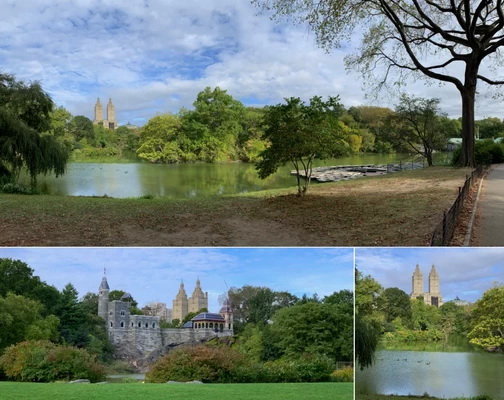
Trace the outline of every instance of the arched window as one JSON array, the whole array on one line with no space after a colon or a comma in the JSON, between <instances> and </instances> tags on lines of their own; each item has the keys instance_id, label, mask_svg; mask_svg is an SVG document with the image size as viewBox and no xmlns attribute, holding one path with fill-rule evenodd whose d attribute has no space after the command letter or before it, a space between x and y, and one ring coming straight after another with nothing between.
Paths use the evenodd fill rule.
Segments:
<instances>
[{"instance_id":1,"label":"arched window","mask_svg":"<svg viewBox=\"0 0 504 400\"><path fill-rule=\"evenodd\" d=\"M131 323L131 327L134 327L134 323L132 321Z\"/></svg>"},{"instance_id":2,"label":"arched window","mask_svg":"<svg viewBox=\"0 0 504 400\"><path fill-rule=\"evenodd\" d=\"M109 315L113 315L113 311L111 311L110 310Z\"/></svg>"},{"instance_id":3,"label":"arched window","mask_svg":"<svg viewBox=\"0 0 504 400\"><path fill-rule=\"evenodd\" d=\"M145 328L148 328L148 323L146 321L145 326Z\"/></svg>"},{"instance_id":4,"label":"arched window","mask_svg":"<svg viewBox=\"0 0 504 400\"><path fill-rule=\"evenodd\" d=\"M208 323L209 322L205 323L205 328L208 328Z\"/></svg>"},{"instance_id":5,"label":"arched window","mask_svg":"<svg viewBox=\"0 0 504 400\"><path fill-rule=\"evenodd\" d=\"M138 322L138 326L140 329L141 325L141 322Z\"/></svg>"},{"instance_id":6,"label":"arched window","mask_svg":"<svg viewBox=\"0 0 504 400\"><path fill-rule=\"evenodd\" d=\"M154 323L152 323L152 328L155 328L156 326L156 324Z\"/></svg>"},{"instance_id":7,"label":"arched window","mask_svg":"<svg viewBox=\"0 0 504 400\"><path fill-rule=\"evenodd\" d=\"M222 333L224 325L222 324L220 324L220 330Z\"/></svg>"},{"instance_id":8,"label":"arched window","mask_svg":"<svg viewBox=\"0 0 504 400\"><path fill-rule=\"evenodd\" d=\"M110 327L113 327L113 323L114 322L110 321Z\"/></svg>"},{"instance_id":9,"label":"arched window","mask_svg":"<svg viewBox=\"0 0 504 400\"><path fill-rule=\"evenodd\" d=\"M125 316L125 311L122 310L120 313L121 316Z\"/></svg>"},{"instance_id":10,"label":"arched window","mask_svg":"<svg viewBox=\"0 0 504 400\"><path fill-rule=\"evenodd\" d=\"M120 326L122 328L124 328L124 321L121 321Z\"/></svg>"},{"instance_id":11,"label":"arched window","mask_svg":"<svg viewBox=\"0 0 504 400\"><path fill-rule=\"evenodd\" d=\"M213 329L213 323L210 323L210 324L209 328L212 329Z\"/></svg>"}]
</instances>

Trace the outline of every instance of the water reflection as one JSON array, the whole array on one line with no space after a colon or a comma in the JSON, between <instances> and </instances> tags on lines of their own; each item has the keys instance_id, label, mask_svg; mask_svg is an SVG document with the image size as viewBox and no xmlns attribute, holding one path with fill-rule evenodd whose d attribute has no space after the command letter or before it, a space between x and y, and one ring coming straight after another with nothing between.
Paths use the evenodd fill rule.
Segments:
<instances>
[{"instance_id":1,"label":"water reflection","mask_svg":"<svg viewBox=\"0 0 504 400\"><path fill-rule=\"evenodd\" d=\"M209 196L218 196L227 194L244 193L268 189L291 187L296 185L296 179L288 174L293 167L289 166L280 168L278 172L264 180L259 179L253 164L240 163L210 164L203 163L166 165L141 163L121 164L85 163L72 163L68 165L66 174L58 178L51 176L39 176L38 181L38 189L43 193L58 195L89 196L101 196L106 195L119 198L130 197L137 197L149 194L156 196L175 198L187 198ZM322 161L318 161L316 165L335 165L389 163L405 159L405 155L386 155L372 154ZM24 177L24 183L29 183L28 177Z\"/></svg>"},{"instance_id":2,"label":"water reflection","mask_svg":"<svg viewBox=\"0 0 504 400\"><path fill-rule=\"evenodd\" d=\"M497 399L504 399L504 355L499 354L464 352L457 353L437 352L402 351L384 351L376 352L376 363L370 368L356 372L356 390L358 394L375 394L422 395L427 392L431 396L451 398L476 396L482 394L487 394Z\"/></svg>"}]
</instances>

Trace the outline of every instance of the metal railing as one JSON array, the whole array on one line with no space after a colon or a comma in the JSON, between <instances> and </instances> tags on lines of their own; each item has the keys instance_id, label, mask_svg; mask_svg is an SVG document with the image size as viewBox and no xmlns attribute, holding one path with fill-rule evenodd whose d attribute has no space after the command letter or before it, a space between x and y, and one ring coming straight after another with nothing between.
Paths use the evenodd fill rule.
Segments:
<instances>
[{"instance_id":1,"label":"metal railing","mask_svg":"<svg viewBox=\"0 0 504 400\"><path fill-rule=\"evenodd\" d=\"M487 167L479 166L472 172L470 176L467 176L464 185L458 189L459 193L455 201L448 211L445 210L444 212L442 221L437 225L431 237L430 246L448 246L452 240L460 212L473 184L479 178L485 173Z\"/></svg>"}]
</instances>

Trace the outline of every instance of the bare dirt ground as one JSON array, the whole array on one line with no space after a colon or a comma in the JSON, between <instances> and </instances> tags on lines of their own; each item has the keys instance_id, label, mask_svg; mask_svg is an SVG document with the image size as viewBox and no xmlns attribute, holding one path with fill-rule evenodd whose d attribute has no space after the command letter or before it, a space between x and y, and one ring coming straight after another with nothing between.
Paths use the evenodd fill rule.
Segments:
<instances>
[{"instance_id":1,"label":"bare dirt ground","mask_svg":"<svg viewBox=\"0 0 504 400\"><path fill-rule=\"evenodd\" d=\"M146 199L124 199L40 196L0 195L0 245L5 246L422 246L427 245L432 231L441 218L444 209L448 208L457 196L458 186L462 185L468 170L442 167L436 167L344 182L313 185L305 198L296 198L292 189L264 192L252 195L192 200Z\"/></svg>"}]
</instances>

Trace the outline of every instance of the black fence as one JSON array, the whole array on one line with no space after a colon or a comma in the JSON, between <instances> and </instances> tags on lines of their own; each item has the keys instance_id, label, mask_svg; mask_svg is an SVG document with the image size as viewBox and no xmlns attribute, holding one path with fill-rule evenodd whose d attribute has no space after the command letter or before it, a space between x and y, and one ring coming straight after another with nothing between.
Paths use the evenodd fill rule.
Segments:
<instances>
[{"instance_id":1,"label":"black fence","mask_svg":"<svg viewBox=\"0 0 504 400\"><path fill-rule=\"evenodd\" d=\"M448 246L452 240L460 212L473 184L479 178L485 173L486 167L480 166L473 171L469 177L468 175L463 186L459 188L459 193L457 198L449 210L444 212L443 219L436 227L432 235L430 243L431 246Z\"/></svg>"}]
</instances>

